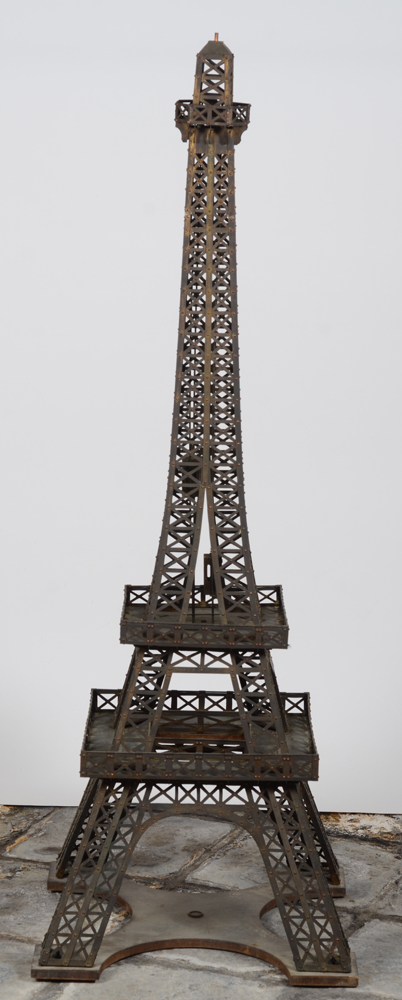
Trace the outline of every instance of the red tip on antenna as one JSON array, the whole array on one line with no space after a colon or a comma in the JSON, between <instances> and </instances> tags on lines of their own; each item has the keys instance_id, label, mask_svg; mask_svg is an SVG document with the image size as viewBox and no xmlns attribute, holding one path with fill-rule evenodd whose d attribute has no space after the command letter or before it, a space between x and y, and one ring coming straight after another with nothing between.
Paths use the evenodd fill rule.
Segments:
<instances>
[{"instance_id":1,"label":"red tip on antenna","mask_svg":"<svg viewBox=\"0 0 402 1000\"><path fill-rule=\"evenodd\" d=\"M219 39L219 33L216 32L214 37L214 41L217 42Z\"/></svg>"}]
</instances>

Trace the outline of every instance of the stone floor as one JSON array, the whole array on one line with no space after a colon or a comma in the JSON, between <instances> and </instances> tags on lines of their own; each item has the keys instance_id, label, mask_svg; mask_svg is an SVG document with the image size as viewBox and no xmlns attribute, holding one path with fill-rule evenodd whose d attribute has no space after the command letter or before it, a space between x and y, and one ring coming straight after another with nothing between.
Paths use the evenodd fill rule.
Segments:
<instances>
[{"instance_id":1,"label":"stone floor","mask_svg":"<svg viewBox=\"0 0 402 1000\"><path fill-rule=\"evenodd\" d=\"M155 952L129 958L108 968L94 984L36 982L29 977L34 945L41 941L55 907L55 896L45 890L49 863L57 856L75 810L66 808L4 806L0 808L0 999L5 1000L117 1000L216 1000L296 1000L345 1000L349 995L359 1000L402 1000L402 816L347 814L323 814L323 819L346 877L347 896L336 903L358 963L360 980L357 989L292 988L282 972L254 958L220 951L188 949ZM266 882L266 875L256 846L248 834L226 823L186 818L169 818L150 828L139 843L129 877L157 889L187 892L208 891L218 893L227 888L240 889ZM270 930L282 936L283 930L275 910L263 918ZM124 921L126 915L121 909L112 916L109 931Z\"/></svg>"}]
</instances>

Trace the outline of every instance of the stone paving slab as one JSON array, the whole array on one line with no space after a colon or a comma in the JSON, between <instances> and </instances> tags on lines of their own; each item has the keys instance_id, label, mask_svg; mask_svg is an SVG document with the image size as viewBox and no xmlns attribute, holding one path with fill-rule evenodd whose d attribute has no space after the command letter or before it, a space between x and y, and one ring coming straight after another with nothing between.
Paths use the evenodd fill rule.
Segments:
<instances>
[{"instance_id":1,"label":"stone paving slab","mask_svg":"<svg viewBox=\"0 0 402 1000\"><path fill-rule=\"evenodd\" d=\"M360 988L362 992L366 991L370 994L377 992L394 1000L401 1000L402 996L402 924L372 920L353 935L352 939L359 966L360 980Z\"/></svg>"},{"instance_id":2,"label":"stone paving slab","mask_svg":"<svg viewBox=\"0 0 402 1000\"><path fill-rule=\"evenodd\" d=\"M139 956L128 960L106 970L99 982L92 985L68 984L62 995L63 1000L88 1000L95 995L96 1000L110 1000L115 997L119 1000L134 1000L134 996L141 1000L230 1000L265 1000L277 1000L284 997L283 986L274 970L270 970L267 965L256 978L242 974L232 973L222 961L218 967L213 964L213 952L207 952L211 962L202 967L184 963L179 959L174 962L169 960L152 961L146 956Z\"/></svg>"},{"instance_id":3,"label":"stone paving slab","mask_svg":"<svg viewBox=\"0 0 402 1000\"><path fill-rule=\"evenodd\" d=\"M345 898L340 901L340 905L348 907L363 906L374 902L386 886L391 887L391 883L396 888L402 872L402 863L394 854L384 848L355 840L348 840L342 841L338 839L332 844L340 865L347 868L347 893ZM383 899L383 905L386 906L386 894Z\"/></svg>"},{"instance_id":4,"label":"stone paving slab","mask_svg":"<svg viewBox=\"0 0 402 1000\"><path fill-rule=\"evenodd\" d=\"M65 813L65 810L60 810L53 807L30 807L8 806L0 806L0 853L10 844L15 844L25 839L25 833L29 830L31 836L32 826L39 821L47 815L53 813ZM67 818L63 822L68 823Z\"/></svg>"},{"instance_id":5,"label":"stone paving slab","mask_svg":"<svg viewBox=\"0 0 402 1000\"><path fill-rule=\"evenodd\" d=\"M0 1000L57 1000L63 996L63 988L55 984L34 981L30 977L30 969L32 961L32 944L14 940L0 939Z\"/></svg>"},{"instance_id":6,"label":"stone paving slab","mask_svg":"<svg viewBox=\"0 0 402 1000\"><path fill-rule=\"evenodd\" d=\"M199 855L204 856L204 850L236 830L232 824L201 819L184 816L167 818L156 823L146 831L135 850L132 863L129 870L134 875L139 877L158 878L165 877L179 870L185 865L189 865L192 860L196 863L201 861Z\"/></svg>"},{"instance_id":7,"label":"stone paving slab","mask_svg":"<svg viewBox=\"0 0 402 1000\"><path fill-rule=\"evenodd\" d=\"M197 873L191 876L192 885L199 884L203 886L206 882L222 889L241 889L259 885L267 881L267 874L258 848L254 840L248 833L237 830L237 836L233 843L212 858L205 861L198 869Z\"/></svg>"},{"instance_id":8,"label":"stone paving slab","mask_svg":"<svg viewBox=\"0 0 402 1000\"><path fill-rule=\"evenodd\" d=\"M327 832L334 837L357 836L361 839L378 839L394 845L399 841L402 850L402 816L398 814L383 814L323 813L322 818Z\"/></svg>"},{"instance_id":9,"label":"stone paving slab","mask_svg":"<svg viewBox=\"0 0 402 1000\"><path fill-rule=\"evenodd\" d=\"M46 815L33 822L29 830L17 838L14 845L7 848L8 857L16 857L20 859L49 862L56 858L61 849L73 819L76 812L75 808L66 808L53 809Z\"/></svg>"},{"instance_id":10,"label":"stone paving slab","mask_svg":"<svg viewBox=\"0 0 402 1000\"><path fill-rule=\"evenodd\" d=\"M46 931L54 911L56 900L55 896L47 891L46 887L47 879L47 867L36 868L21 864L17 867L3 862L0 873L2 877L0 892L0 933L16 937L29 938L33 943L41 939ZM12 877L7 877L14 866Z\"/></svg>"},{"instance_id":11,"label":"stone paving slab","mask_svg":"<svg viewBox=\"0 0 402 1000\"><path fill-rule=\"evenodd\" d=\"M246 956L204 949L166 950L133 957L108 968L96 984L36 982L29 977L34 944L42 939L58 898L46 890L48 867L59 851L75 810L34 807L0 807L0 1000L134 1000L185 1000L238 1000L297 1000L347 1000L348 996L361 1000L402 1000L402 817L325 814L323 819L333 838L333 845L346 874L347 896L336 903L358 963L360 979L357 989L301 988L290 987L284 974L265 963ZM156 887L182 891L220 891L233 887L244 888L266 882L265 872L256 845L246 832L228 824L188 817L171 817L156 824L145 834L133 859L130 878ZM271 931L283 937L283 927L275 909L262 918ZM125 915L120 909L113 917L108 930L115 928Z\"/></svg>"}]
</instances>

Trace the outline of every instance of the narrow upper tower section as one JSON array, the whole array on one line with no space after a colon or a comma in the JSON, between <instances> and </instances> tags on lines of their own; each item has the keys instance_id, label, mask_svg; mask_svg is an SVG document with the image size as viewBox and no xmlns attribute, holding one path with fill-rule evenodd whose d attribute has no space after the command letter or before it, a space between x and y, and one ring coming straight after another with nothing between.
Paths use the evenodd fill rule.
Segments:
<instances>
[{"instance_id":1,"label":"narrow upper tower section","mask_svg":"<svg viewBox=\"0 0 402 1000\"><path fill-rule=\"evenodd\" d=\"M242 133L249 124L250 104L233 103L233 55L223 42L216 40L207 43L197 56L193 101L185 100L176 102L176 125L180 129L183 141L187 141L195 128L229 128L234 130L234 144L240 142Z\"/></svg>"},{"instance_id":2,"label":"narrow upper tower section","mask_svg":"<svg viewBox=\"0 0 402 1000\"><path fill-rule=\"evenodd\" d=\"M233 104L233 55L221 41L209 41L197 56L193 101L178 102L175 118L184 139L189 139L176 381L167 495L162 530L146 616L149 623L166 618L179 625L187 622L195 584L195 573L204 505L208 514L211 549L205 560L210 572L204 583L216 606L212 610L216 624L242 623L257 627L260 623L260 611L249 546L244 497L241 437L238 349L234 166L234 145L247 125L250 106Z\"/></svg>"}]
</instances>

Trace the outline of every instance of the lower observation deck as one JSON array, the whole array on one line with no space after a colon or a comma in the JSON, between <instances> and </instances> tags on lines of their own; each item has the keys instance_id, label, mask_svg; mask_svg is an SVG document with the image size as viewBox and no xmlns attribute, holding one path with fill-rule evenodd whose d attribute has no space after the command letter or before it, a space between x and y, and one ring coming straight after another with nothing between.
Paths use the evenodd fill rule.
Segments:
<instances>
[{"instance_id":1,"label":"lower observation deck","mask_svg":"<svg viewBox=\"0 0 402 1000\"><path fill-rule=\"evenodd\" d=\"M257 752L248 754L233 692L168 691L153 751L144 752L149 726L148 718L139 712L132 716L130 727L125 731L124 749L111 750L120 690L92 690L90 709L81 754L81 775L126 780L135 779L165 781L230 781L281 780L306 781L318 779L318 757L310 718L309 697L307 693L281 694L287 726L286 736L289 753L284 755L279 749L275 731L262 728L268 717L261 712L261 724L256 720L252 725L252 736Z\"/></svg>"},{"instance_id":2,"label":"lower observation deck","mask_svg":"<svg viewBox=\"0 0 402 1000\"><path fill-rule=\"evenodd\" d=\"M257 625L238 616L238 620L224 625L220 624L217 604L213 597L205 594L205 587L195 586L186 622L182 623L169 611L150 622L146 620L150 587L126 586L124 602L120 626L120 642L133 645L172 646L179 646L184 649L191 649L200 646L218 650L231 648L246 649L264 648L269 649L287 648L289 629L283 599L281 586L260 586L257 590L261 613L261 623Z\"/></svg>"}]
</instances>

